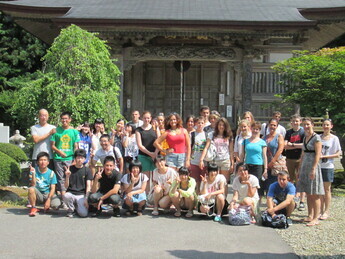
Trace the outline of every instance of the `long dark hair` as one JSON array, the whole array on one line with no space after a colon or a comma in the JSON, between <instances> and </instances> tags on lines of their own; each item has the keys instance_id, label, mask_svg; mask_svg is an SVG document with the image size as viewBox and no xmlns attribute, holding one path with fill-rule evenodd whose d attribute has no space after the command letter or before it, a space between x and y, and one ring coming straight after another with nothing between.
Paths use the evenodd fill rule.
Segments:
<instances>
[{"instance_id":1,"label":"long dark hair","mask_svg":"<svg viewBox=\"0 0 345 259\"><path fill-rule=\"evenodd\" d=\"M214 135L215 136L219 135L220 134L219 131L218 126L221 121L224 125L224 131L222 137L224 138L228 138L231 142L233 138L233 136L232 131L229 123L226 118L222 117L217 122L215 126Z\"/></svg>"},{"instance_id":2,"label":"long dark hair","mask_svg":"<svg viewBox=\"0 0 345 259\"><path fill-rule=\"evenodd\" d=\"M172 115L173 116L175 116L176 120L176 127L179 128L183 128L183 122L180 116L178 116L180 115L176 113L172 113L166 117L165 120L164 124L165 126L165 130L167 130L171 129L170 123Z\"/></svg>"}]
</instances>

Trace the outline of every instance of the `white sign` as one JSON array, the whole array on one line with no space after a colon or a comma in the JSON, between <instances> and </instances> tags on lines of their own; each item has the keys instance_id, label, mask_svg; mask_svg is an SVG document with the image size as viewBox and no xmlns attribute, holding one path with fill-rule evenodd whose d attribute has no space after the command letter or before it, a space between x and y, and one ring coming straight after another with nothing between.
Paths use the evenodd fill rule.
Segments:
<instances>
[{"instance_id":1,"label":"white sign","mask_svg":"<svg viewBox=\"0 0 345 259\"><path fill-rule=\"evenodd\" d=\"M219 94L219 105L224 105L224 94Z\"/></svg>"},{"instance_id":2,"label":"white sign","mask_svg":"<svg viewBox=\"0 0 345 259\"><path fill-rule=\"evenodd\" d=\"M131 108L131 99L127 99L127 107L128 109Z\"/></svg>"},{"instance_id":3,"label":"white sign","mask_svg":"<svg viewBox=\"0 0 345 259\"><path fill-rule=\"evenodd\" d=\"M232 117L232 105L227 105L226 110L226 117Z\"/></svg>"},{"instance_id":4,"label":"white sign","mask_svg":"<svg viewBox=\"0 0 345 259\"><path fill-rule=\"evenodd\" d=\"M203 98L200 98L200 105L203 105L204 101Z\"/></svg>"}]
</instances>

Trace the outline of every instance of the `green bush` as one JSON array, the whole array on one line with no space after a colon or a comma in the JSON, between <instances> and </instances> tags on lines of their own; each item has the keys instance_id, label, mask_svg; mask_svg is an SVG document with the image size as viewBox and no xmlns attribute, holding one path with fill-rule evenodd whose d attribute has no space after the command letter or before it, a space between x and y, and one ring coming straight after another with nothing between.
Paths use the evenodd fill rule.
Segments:
<instances>
[{"instance_id":1,"label":"green bush","mask_svg":"<svg viewBox=\"0 0 345 259\"><path fill-rule=\"evenodd\" d=\"M2 152L0 152L0 185L9 185L9 184L18 182L20 177L21 171L19 165L19 163L9 156Z\"/></svg>"},{"instance_id":2,"label":"green bush","mask_svg":"<svg viewBox=\"0 0 345 259\"><path fill-rule=\"evenodd\" d=\"M19 163L23 161L27 161L28 159L27 155L25 153L22 149L17 146L13 144L4 143L0 143L0 152L2 152L4 153Z\"/></svg>"}]
</instances>

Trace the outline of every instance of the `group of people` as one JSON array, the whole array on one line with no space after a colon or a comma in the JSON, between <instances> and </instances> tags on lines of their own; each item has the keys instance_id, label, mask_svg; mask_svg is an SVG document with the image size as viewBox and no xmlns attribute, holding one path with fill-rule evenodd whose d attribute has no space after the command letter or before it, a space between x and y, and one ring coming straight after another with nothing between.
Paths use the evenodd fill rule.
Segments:
<instances>
[{"instance_id":1,"label":"group of people","mask_svg":"<svg viewBox=\"0 0 345 259\"><path fill-rule=\"evenodd\" d=\"M162 112L153 118L150 112L144 112L141 117L139 111L132 111L132 120L126 123L124 119L117 120L116 129L110 129L109 135L102 119L96 119L93 125L86 122L74 129L71 125L71 113L61 113L61 126L56 127L48 123L49 113L43 109L38 114L39 124L32 126L31 131L35 144L33 154L33 165L30 171L30 186L29 190L30 216L35 216L38 211L36 203L43 203L45 209L64 207L71 218L76 213L82 217L99 215L106 204L111 206L115 216L120 216L120 204L128 215L141 215L147 205L153 206L152 215L158 216L161 209L168 211L174 207L174 216L180 217L185 210L185 217L193 217L194 209L213 217L218 223L227 212L243 206L249 206L253 223L263 196L267 194L267 212L272 216L282 213L289 217L299 201L298 209L304 210L305 194L307 199L308 215L304 220L308 226L319 225L319 219L326 220L330 214L331 193L330 189L334 174L334 166L333 159L340 155L341 149L338 138L331 133L332 122L329 118L323 122L323 134L317 135L313 129L313 122L311 118L302 118L298 115L291 116L291 129L287 130L280 124L281 113L276 111L268 122L263 124L255 120L251 112L244 113L236 131L232 130L228 121L216 111L210 111L209 107L202 106L198 117L188 116L184 124L178 113L172 113L165 117ZM233 199L227 202L228 184L231 180L233 184Z\"/></svg>"}]
</instances>

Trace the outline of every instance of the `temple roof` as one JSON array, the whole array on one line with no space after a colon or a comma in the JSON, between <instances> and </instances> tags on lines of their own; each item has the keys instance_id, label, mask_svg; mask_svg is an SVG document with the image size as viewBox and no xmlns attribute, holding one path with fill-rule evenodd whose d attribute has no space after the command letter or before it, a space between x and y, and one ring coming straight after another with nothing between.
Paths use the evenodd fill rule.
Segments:
<instances>
[{"instance_id":1,"label":"temple roof","mask_svg":"<svg viewBox=\"0 0 345 259\"><path fill-rule=\"evenodd\" d=\"M345 0L240 0L58 0L20 0L16 1L0 1L0 9L5 11L42 13L59 9L62 15L58 15L54 18L61 19L101 19L135 21L141 20L162 21L198 21L202 23L215 22L259 22L308 23L312 21L304 17L303 10L310 10L324 12L329 12L340 8L345 10Z\"/></svg>"}]
</instances>

